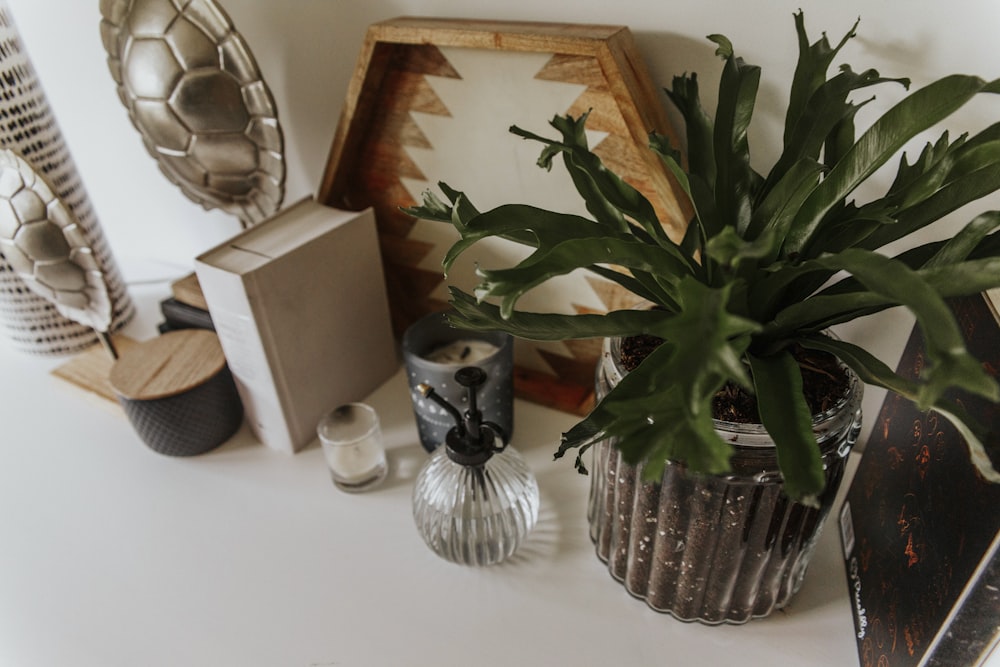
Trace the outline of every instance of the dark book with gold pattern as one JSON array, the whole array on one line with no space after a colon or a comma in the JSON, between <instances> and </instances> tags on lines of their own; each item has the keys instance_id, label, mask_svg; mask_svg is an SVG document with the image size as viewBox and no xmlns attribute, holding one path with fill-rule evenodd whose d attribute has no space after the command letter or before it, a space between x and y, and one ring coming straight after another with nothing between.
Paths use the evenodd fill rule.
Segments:
<instances>
[{"instance_id":1,"label":"dark book with gold pattern","mask_svg":"<svg viewBox=\"0 0 1000 667\"><path fill-rule=\"evenodd\" d=\"M841 526L861 667L980 666L996 647L1000 630L1000 566L996 552L1000 543L1000 484L989 483L972 465L964 441L950 423L933 412L923 412L908 400L891 393L883 404L843 506ZM1000 366L1000 330L994 301L987 294L951 300L950 304L972 352L995 377ZM984 444L995 469L1000 469L1000 407L985 400L958 393L952 395L989 430ZM924 363L924 345L919 329L915 328L905 347L897 372L914 379Z\"/></svg>"}]
</instances>

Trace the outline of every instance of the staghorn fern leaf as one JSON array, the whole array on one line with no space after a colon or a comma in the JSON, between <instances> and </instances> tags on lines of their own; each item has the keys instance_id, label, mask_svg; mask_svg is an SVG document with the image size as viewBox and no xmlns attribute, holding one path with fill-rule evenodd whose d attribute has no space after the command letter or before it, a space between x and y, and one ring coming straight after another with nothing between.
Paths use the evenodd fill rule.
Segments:
<instances>
[{"instance_id":1,"label":"staghorn fern leaf","mask_svg":"<svg viewBox=\"0 0 1000 667\"><path fill-rule=\"evenodd\" d=\"M430 196L412 214L452 224L462 237L448 253L446 264L483 238L499 235L534 249L528 258L511 267L482 267L475 297L452 287L453 320L463 328L504 330L536 341L653 334L666 341L634 370L626 374L585 419L564 434L557 457L576 449L578 456L597 440L610 437L628 462L643 463L646 476L655 479L667 459L682 460L694 470L711 473L727 471L731 447L714 432L711 410L712 395L728 381L755 388L761 419L776 444L788 495L808 502L821 492L824 478L797 367L789 351L796 345L832 353L853 369L863 381L895 391L952 419L966 437L971 455L989 479L1000 479L985 457L975 423L943 395L956 387L998 401L1000 388L969 353L945 299L1000 287L1000 211L978 216L950 239L917 245L891 258L879 252L886 244L905 239L952 212L1000 188L1000 122L972 136L943 133L911 162L899 154L904 145L981 94L1000 92L1000 83L965 75L947 76L907 95L865 128L856 128L857 111L873 99L852 99L877 85L910 81L843 65L831 76L827 71L857 31L858 23L834 46L825 38L810 42L801 10L794 15L800 55L791 86L781 154L764 178L751 166L748 134L762 71L738 57L731 41L720 35L709 36L724 62L714 118L702 107L696 73L675 77L666 95L686 122L687 157L663 135L650 134L649 145L678 184L693 214L680 245L670 241L645 198L602 164L586 144L585 117L556 116L550 123L559 135L555 140L512 127L514 135L542 144L538 165L549 170L560 156L593 219L508 204L480 214L460 192L441 186L450 206ZM860 347L823 337L825 328L899 305L912 311L928 343L926 373L916 381L904 381ZM657 307L649 311L617 310L601 316L519 312L518 300L525 292L555 276L581 268L614 281ZM860 205L849 198L893 158L899 160L894 179L884 194Z\"/></svg>"}]
</instances>

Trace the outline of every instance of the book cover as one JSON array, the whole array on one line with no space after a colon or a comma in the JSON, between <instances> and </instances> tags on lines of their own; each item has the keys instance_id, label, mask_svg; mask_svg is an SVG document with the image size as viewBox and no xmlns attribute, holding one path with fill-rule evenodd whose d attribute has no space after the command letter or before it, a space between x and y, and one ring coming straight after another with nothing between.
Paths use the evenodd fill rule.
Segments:
<instances>
[{"instance_id":1,"label":"book cover","mask_svg":"<svg viewBox=\"0 0 1000 667\"><path fill-rule=\"evenodd\" d=\"M165 322L161 325L161 331L194 328L205 329L214 331L214 325L208 310L196 307L180 301L173 297L168 297L160 302L160 310Z\"/></svg>"},{"instance_id":2,"label":"book cover","mask_svg":"<svg viewBox=\"0 0 1000 667\"><path fill-rule=\"evenodd\" d=\"M199 283L197 277L196 273L191 273L175 281L171 285L171 295L177 301L206 311L208 307Z\"/></svg>"},{"instance_id":3,"label":"book cover","mask_svg":"<svg viewBox=\"0 0 1000 667\"><path fill-rule=\"evenodd\" d=\"M1000 485L987 482L971 464L965 442L945 419L933 412L920 412L912 402L890 393L884 402L841 511L841 528L860 662L863 667L980 666L996 646L1000 632L1000 565L997 555L1000 536ZM1000 366L1000 331L994 304L985 294L950 301L970 350L995 377ZM953 395L976 420L988 427L987 452L995 468L1000 464L1000 408L985 400L957 392ZM905 377L916 378L925 360L921 332L914 327L896 371Z\"/></svg>"},{"instance_id":4,"label":"book cover","mask_svg":"<svg viewBox=\"0 0 1000 667\"><path fill-rule=\"evenodd\" d=\"M398 368L396 345L391 328L373 211L352 212L329 208L308 197L196 258L197 277L242 399L250 427L266 446L294 453L315 438L315 427L323 413L343 403L362 400Z\"/></svg>"}]
</instances>

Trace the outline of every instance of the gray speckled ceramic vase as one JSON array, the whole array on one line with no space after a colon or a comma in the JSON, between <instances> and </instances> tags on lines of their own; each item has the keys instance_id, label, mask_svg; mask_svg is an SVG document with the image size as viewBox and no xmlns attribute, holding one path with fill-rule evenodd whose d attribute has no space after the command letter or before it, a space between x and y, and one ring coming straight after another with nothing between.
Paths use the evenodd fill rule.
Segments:
<instances>
[{"instance_id":1,"label":"gray speckled ceramic vase","mask_svg":"<svg viewBox=\"0 0 1000 667\"><path fill-rule=\"evenodd\" d=\"M823 458L827 483L818 509L793 502L785 495L772 441L762 426L716 422L716 430L736 447L731 473L724 476L695 475L678 463L668 462L660 483L643 481L641 468L624 462L611 439L594 446L588 516L598 557L606 563L612 576L623 583L629 593L646 601L650 607L685 621L699 621L707 624L742 623L784 607L800 587L814 546L841 483L848 455L860 431L862 385L852 373L850 390L831 411L814 416L814 430ZM617 339L607 340L597 379L598 399L621 379L623 372L617 361Z\"/></svg>"}]
</instances>

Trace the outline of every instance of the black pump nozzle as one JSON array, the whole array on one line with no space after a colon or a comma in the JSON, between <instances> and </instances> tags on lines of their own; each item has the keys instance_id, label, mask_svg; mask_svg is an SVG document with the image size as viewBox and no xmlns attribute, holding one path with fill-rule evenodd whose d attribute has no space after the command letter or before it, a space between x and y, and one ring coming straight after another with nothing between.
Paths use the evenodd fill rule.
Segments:
<instances>
[{"instance_id":1,"label":"black pump nozzle","mask_svg":"<svg viewBox=\"0 0 1000 667\"><path fill-rule=\"evenodd\" d=\"M482 425L482 415L477 406L477 389L487 381L487 373L478 367L470 366L461 368L455 375L456 382L467 389L468 403L468 408L464 415L464 429L466 434L478 434Z\"/></svg>"},{"instance_id":2,"label":"black pump nozzle","mask_svg":"<svg viewBox=\"0 0 1000 667\"><path fill-rule=\"evenodd\" d=\"M477 405L477 389L485 383L488 377L485 371L478 367L469 366L459 369L455 374L455 380L462 386L467 388L468 408L463 417L459 411L427 384L421 384L417 387L421 394L445 409L456 422L456 427L449 431L446 441L448 455L455 461L464 465L480 465L490 458L494 452L503 450L507 443L507 436L500 426L490 421L484 421ZM502 447L495 447L494 442L498 436L502 442Z\"/></svg>"},{"instance_id":3,"label":"black pump nozzle","mask_svg":"<svg viewBox=\"0 0 1000 667\"><path fill-rule=\"evenodd\" d=\"M456 422L457 428L464 430L464 425L461 413L436 392L433 387L425 383L417 384L418 391L425 397L434 402L448 412Z\"/></svg>"}]
</instances>

